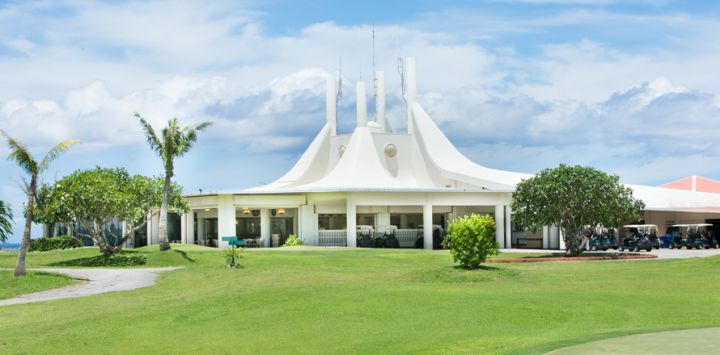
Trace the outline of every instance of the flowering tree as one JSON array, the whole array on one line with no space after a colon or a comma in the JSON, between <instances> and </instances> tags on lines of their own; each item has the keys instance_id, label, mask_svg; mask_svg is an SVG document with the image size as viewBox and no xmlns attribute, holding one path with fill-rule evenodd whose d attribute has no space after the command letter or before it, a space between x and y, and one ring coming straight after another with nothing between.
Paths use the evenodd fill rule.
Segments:
<instances>
[{"instance_id":1,"label":"flowering tree","mask_svg":"<svg viewBox=\"0 0 720 355\"><path fill-rule=\"evenodd\" d=\"M514 221L524 227L536 232L544 226L555 225L562 230L568 256L581 254L582 232L583 226L617 226L624 221L633 221L639 219L639 211L645 207L643 202L633 197L632 190L619 182L619 178L590 167L560 165L558 168L544 170L535 176L518 184L512 196L512 207Z\"/></svg>"}]
</instances>

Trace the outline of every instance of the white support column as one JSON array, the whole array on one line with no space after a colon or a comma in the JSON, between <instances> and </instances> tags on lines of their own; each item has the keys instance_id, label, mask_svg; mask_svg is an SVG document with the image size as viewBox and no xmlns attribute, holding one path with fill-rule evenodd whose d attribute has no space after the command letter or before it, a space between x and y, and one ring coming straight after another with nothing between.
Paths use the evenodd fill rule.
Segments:
<instances>
[{"instance_id":1,"label":"white support column","mask_svg":"<svg viewBox=\"0 0 720 355\"><path fill-rule=\"evenodd\" d=\"M412 111L412 107L416 99L417 94L416 77L416 63L414 57L409 57L406 61L405 75L406 85L407 116L407 125L408 133L412 134L414 130L413 125Z\"/></svg>"},{"instance_id":2,"label":"white support column","mask_svg":"<svg viewBox=\"0 0 720 355\"><path fill-rule=\"evenodd\" d=\"M357 247L357 240L356 221L356 207L354 199L349 193L346 202L346 241L347 247L353 248Z\"/></svg>"},{"instance_id":3,"label":"white support column","mask_svg":"<svg viewBox=\"0 0 720 355\"><path fill-rule=\"evenodd\" d=\"M391 220L390 215L389 208L386 208L385 210L379 213L379 225L389 225L391 224Z\"/></svg>"},{"instance_id":4,"label":"white support column","mask_svg":"<svg viewBox=\"0 0 720 355\"><path fill-rule=\"evenodd\" d=\"M180 217L181 226L180 227L181 236L180 243L183 244L188 244L186 243L187 237L187 214L181 214Z\"/></svg>"},{"instance_id":5,"label":"white support column","mask_svg":"<svg viewBox=\"0 0 720 355\"><path fill-rule=\"evenodd\" d=\"M549 248L552 249L560 249L559 234L558 228L554 225L551 225L549 228Z\"/></svg>"},{"instance_id":6,"label":"white support column","mask_svg":"<svg viewBox=\"0 0 720 355\"><path fill-rule=\"evenodd\" d=\"M337 119L336 100L337 90L335 78L327 79L326 86L326 119L328 127L329 127L331 136L336 136L337 132Z\"/></svg>"},{"instance_id":7,"label":"white support column","mask_svg":"<svg viewBox=\"0 0 720 355\"><path fill-rule=\"evenodd\" d=\"M376 121L383 131L384 133L386 128L385 115L385 105L386 107L384 80L384 72L378 70L375 74L375 99Z\"/></svg>"},{"instance_id":8,"label":"white support column","mask_svg":"<svg viewBox=\"0 0 720 355\"><path fill-rule=\"evenodd\" d=\"M560 250L566 250L566 247L564 238L564 234L562 230L558 228L559 247Z\"/></svg>"},{"instance_id":9,"label":"white support column","mask_svg":"<svg viewBox=\"0 0 720 355\"><path fill-rule=\"evenodd\" d=\"M424 245L424 249L433 250L433 235L432 212L432 204L426 203L423 207L423 229Z\"/></svg>"},{"instance_id":10,"label":"white support column","mask_svg":"<svg viewBox=\"0 0 720 355\"><path fill-rule=\"evenodd\" d=\"M195 212L191 209L186 215L186 223L187 227L186 232L186 238L185 243L188 244L195 244Z\"/></svg>"},{"instance_id":11,"label":"white support column","mask_svg":"<svg viewBox=\"0 0 720 355\"><path fill-rule=\"evenodd\" d=\"M357 127L367 127L367 103L365 83L363 82L358 82L356 88L356 109L357 123Z\"/></svg>"},{"instance_id":12,"label":"white support column","mask_svg":"<svg viewBox=\"0 0 720 355\"><path fill-rule=\"evenodd\" d=\"M504 237L505 233L504 220L505 222L504 210L503 205L495 205L495 213L494 213L496 225L496 240L500 248L505 248L505 239Z\"/></svg>"},{"instance_id":13,"label":"white support column","mask_svg":"<svg viewBox=\"0 0 720 355\"><path fill-rule=\"evenodd\" d=\"M228 236L235 236L236 232L236 209L233 202L233 195L218 195L218 248L224 248L228 246L227 242L222 241L222 238Z\"/></svg>"},{"instance_id":14,"label":"white support column","mask_svg":"<svg viewBox=\"0 0 720 355\"><path fill-rule=\"evenodd\" d=\"M511 210L509 205L505 205L505 243L506 248L512 248L512 233L511 214Z\"/></svg>"},{"instance_id":15,"label":"white support column","mask_svg":"<svg viewBox=\"0 0 720 355\"><path fill-rule=\"evenodd\" d=\"M542 248L545 249L549 249L549 228L548 226L544 226L542 230L543 235L542 236Z\"/></svg>"},{"instance_id":16,"label":"white support column","mask_svg":"<svg viewBox=\"0 0 720 355\"><path fill-rule=\"evenodd\" d=\"M146 224L146 245L151 245L152 222L152 215L153 214L149 213L146 218L147 219Z\"/></svg>"},{"instance_id":17,"label":"white support column","mask_svg":"<svg viewBox=\"0 0 720 355\"><path fill-rule=\"evenodd\" d=\"M261 238L263 245L263 247L267 248L271 247L270 213L270 209L264 208L260 210L260 230Z\"/></svg>"},{"instance_id":18,"label":"white support column","mask_svg":"<svg viewBox=\"0 0 720 355\"><path fill-rule=\"evenodd\" d=\"M121 222L121 233L120 238L124 238L126 234L128 231L127 223L125 222ZM130 237L124 244L124 247L131 248L133 247L134 238Z\"/></svg>"}]
</instances>

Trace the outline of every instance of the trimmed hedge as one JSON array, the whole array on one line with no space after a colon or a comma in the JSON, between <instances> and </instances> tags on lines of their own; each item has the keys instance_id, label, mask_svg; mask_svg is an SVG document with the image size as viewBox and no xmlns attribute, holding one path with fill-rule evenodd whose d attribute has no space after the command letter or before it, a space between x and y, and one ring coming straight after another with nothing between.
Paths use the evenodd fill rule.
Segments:
<instances>
[{"instance_id":1,"label":"trimmed hedge","mask_svg":"<svg viewBox=\"0 0 720 355\"><path fill-rule=\"evenodd\" d=\"M488 257L499 253L499 246L495 239L495 233L496 227L494 219L492 217L485 215L472 214L472 215L454 219L449 225L448 234L444 240L443 244L449 248L454 261L460 264L460 266L466 269L474 269L478 268L486 261Z\"/></svg>"},{"instance_id":2,"label":"trimmed hedge","mask_svg":"<svg viewBox=\"0 0 720 355\"><path fill-rule=\"evenodd\" d=\"M83 243L79 239L69 236L55 236L57 237L42 238L31 240L29 247L29 251L45 251L65 249L84 247Z\"/></svg>"},{"instance_id":3,"label":"trimmed hedge","mask_svg":"<svg viewBox=\"0 0 720 355\"><path fill-rule=\"evenodd\" d=\"M290 235L286 240L284 244L283 245L284 247L295 246L300 246L304 245L304 243L302 239L295 235Z\"/></svg>"}]
</instances>

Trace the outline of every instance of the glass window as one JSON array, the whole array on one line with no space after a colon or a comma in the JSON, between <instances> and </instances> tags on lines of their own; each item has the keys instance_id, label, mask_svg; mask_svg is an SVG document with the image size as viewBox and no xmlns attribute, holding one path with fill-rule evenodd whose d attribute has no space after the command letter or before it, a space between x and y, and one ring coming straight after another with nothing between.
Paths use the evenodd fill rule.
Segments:
<instances>
[{"instance_id":1,"label":"glass window","mask_svg":"<svg viewBox=\"0 0 720 355\"><path fill-rule=\"evenodd\" d=\"M318 214L318 230L346 230L346 214Z\"/></svg>"},{"instance_id":2,"label":"glass window","mask_svg":"<svg viewBox=\"0 0 720 355\"><path fill-rule=\"evenodd\" d=\"M242 238L260 238L260 218L256 217L250 218L236 218L236 233L237 237Z\"/></svg>"}]
</instances>

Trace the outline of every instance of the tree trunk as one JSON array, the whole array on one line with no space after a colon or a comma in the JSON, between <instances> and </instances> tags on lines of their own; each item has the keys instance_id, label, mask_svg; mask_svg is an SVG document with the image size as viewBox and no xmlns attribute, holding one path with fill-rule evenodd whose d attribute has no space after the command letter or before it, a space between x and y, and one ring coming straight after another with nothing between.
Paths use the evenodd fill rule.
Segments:
<instances>
[{"instance_id":1,"label":"tree trunk","mask_svg":"<svg viewBox=\"0 0 720 355\"><path fill-rule=\"evenodd\" d=\"M162 251L170 249L170 245L168 240L167 231L167 210L169 191L171 180L172 172L166 171L163 189L162 201L161 203L159 223L159 234L160 250Z\"/></svg>"},{"instance_id":2,"label":"tree trunk","mask_svg":"<svg viewBox=\"0 0 720 355\"><path fill-rule=\"evenodd\" d=\"M566 256L576 256L580 255L582 251L580 247L582 243L583 234L582 236L582 230L578 231L577 229L568 229L563 231L563 236L565 241L566 249Z\"/></svg>"},{"instance_id":3,"label":"tree trunk","mask_svg":"<svg viewBox=\"0 0 720 355\"><path fill-rule=\"evenodd\" d=\"M16 276L22 276L26 274L26 257L31 238L31 231L33 215L34 201L35 192L37 187L37 175L33 175L31 178L31 182L27 192L28 196L28 200L26 210L26 219L23 236L18 254L18 258L14 274Z\"/></svg>"}]
</instances>

